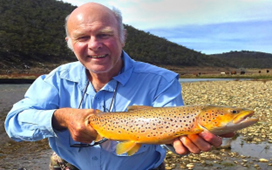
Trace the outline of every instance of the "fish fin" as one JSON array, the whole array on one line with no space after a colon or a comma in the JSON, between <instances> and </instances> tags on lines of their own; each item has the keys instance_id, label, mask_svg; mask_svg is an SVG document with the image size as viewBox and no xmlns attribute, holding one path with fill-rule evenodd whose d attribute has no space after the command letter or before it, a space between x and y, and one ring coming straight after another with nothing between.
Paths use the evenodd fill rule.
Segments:
<instances>
[{"instance_id":1,"label":"fish fin","mask_svg":"<svg viewBox=\"0 0 272 170\"><path fill-rule=\"evenodd\" d=\"M152 108L152 106L143 106L137 105L133 105L128 107L128 113L130 111L139 110Z\"/></svg>"},{"instance_id":2,"label":"fish fin","mask_svg":"<svg viewBox=\"0 0 272 170\"><path fill-rule=\"evenodd\" d=\"M102 111L98 109L95 109L95 114L102 113Z\"/></svg>"},{"instance_id":3,"label":"fish fin","mask_svg":"<svg viewBox=\"0 0 272 170\"><path fill-rule=\"evenodd\" d=\"M126 141L124 142L118 143L116 147L116 151L117 155L118 155L129 152L136 144L134 141Z\"/></svg>"},{"instance_id":4,"label":"fish fin","mask_svg":"<svg viewBox=\"0 0 272 170\"><path fill-rule=\"evenodd\" d=\"M138 151L141 146L141 145L142 144L136 143L134 147L130 150L127 152L128 156L130 156L134 154Z\"/></svg>"},{"instance_id":5,"label":"fish fin","mask_svg":"<svg viewBox=\"0 0 272 170\"><path fill-rule=\"evenodd\" d=\"M100 134L98 134L95 140L95 142L101 141L103 138Z\"/></svg>"}]
</instances>

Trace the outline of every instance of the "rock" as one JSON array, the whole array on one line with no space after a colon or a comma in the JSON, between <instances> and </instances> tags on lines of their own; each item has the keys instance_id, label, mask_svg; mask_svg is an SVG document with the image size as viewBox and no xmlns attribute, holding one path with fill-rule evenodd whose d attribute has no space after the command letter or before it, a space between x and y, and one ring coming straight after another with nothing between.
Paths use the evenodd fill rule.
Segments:
<instances>
[{"instance_id":1,"label":"rock","mask_svg":"<svg viewBox=\"0 0 272 170\"><path fill-rule=\"evenodd\" d=\"M259 161L260 162L268 162L270 161L264 158L260 158Z\"/></svg>"}]
</instances>

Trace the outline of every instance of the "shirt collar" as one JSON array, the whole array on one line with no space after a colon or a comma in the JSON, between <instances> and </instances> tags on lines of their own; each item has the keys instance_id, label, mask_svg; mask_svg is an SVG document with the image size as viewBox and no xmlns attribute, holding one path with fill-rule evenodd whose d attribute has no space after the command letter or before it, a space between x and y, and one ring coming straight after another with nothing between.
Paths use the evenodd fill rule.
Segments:
<instances>
[{"instance_id":1,"label":"shirt collar","mask_svg":"<svg viewBox=\"0 0 272 170\"><path fill-rule=\"evenodd\" d=\"M60 67L60 78L65 79L72 82L78 83L78 87L83 91L87 84L87 80L86 70L84 66L78 61L71 63L66 67Z\"/></svg>"},{"instance_id":2,"label":"shirt collar","mask_svg":"<svg viewBox=\"0 0 272 170\"><path fill-rule=\"evenodd\" d=\"M117 81L124 86L128 81L131 76L133 70L133 66L135 61L129 57L129 56L124 50L122 54L122 60L123 58L124 65L122 69L118 75L112 78Z\"/></svg>"}]
</instances>

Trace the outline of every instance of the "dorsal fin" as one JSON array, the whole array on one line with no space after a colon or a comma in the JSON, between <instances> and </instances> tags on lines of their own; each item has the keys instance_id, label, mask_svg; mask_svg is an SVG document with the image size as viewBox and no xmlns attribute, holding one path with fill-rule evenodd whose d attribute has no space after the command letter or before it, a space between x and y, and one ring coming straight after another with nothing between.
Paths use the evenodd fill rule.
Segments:
<instances>
[{"instance_id":1,"label":"dorsal fin","mask_svg":"<svg viewBox=\"0 0 272 170\"><path fill-rule=\"evenodd\" d=\"M134 106L129 106L128 108L128 112L131 111L139 110L148 109L152 108L152 106L144 106L136 105L132 105Z\"/></svg>"}]
</instances>

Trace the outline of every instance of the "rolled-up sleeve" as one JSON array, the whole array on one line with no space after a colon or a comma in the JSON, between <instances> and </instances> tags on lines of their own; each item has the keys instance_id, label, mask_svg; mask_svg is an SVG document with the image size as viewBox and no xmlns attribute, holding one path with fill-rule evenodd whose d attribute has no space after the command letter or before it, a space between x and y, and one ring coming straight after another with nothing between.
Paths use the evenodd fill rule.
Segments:
<instances>
[{"instance_id":1,"label":"rolled-up sleeve","mask_svg":"<svg viewBox=\"0 0 272 170\"><path fill-rule=\"evenodd\" d=\"M5 121L5 127L6 131L10 138L16 141L20 141L24 140L29 141L33 141L40 140L44 138L56 136L55 135L52 125L52 117L54 112L58 107L59 97L58 93L58 89L53 84L49 84L46 80L46 76L41 76L33 83L27 91L23 99L16 103L8 114Z\"/></svg>"}]
</instances>

